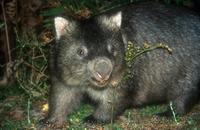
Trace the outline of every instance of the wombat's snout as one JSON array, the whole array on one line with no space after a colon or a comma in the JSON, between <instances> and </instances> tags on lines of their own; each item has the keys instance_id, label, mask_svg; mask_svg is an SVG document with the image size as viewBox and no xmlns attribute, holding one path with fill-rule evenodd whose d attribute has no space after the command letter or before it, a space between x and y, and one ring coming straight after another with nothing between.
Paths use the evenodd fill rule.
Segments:
<instances>
[{"instance_id":1,"label":"wombat's snout","mask_svg":"<svg viewBox=\"0 0 200 130\"><path fill-rule=\"evenodd\" d=\"M93 83L95 82L96 85L105 85L107 80L109 79L112 72L113 68L111 61L107 58L99 58L97 59L96 59L92 62L91 62L89 66L91 73L91 78Z\"/></svg>"},{"instance_id":2,"label":"wombat's snout","mask_svg":"<svg viewBox=\"0 0 200 130\"><path fill-rule=\"evenodd\" d=\"M102 60L98 62L94 65L94 72L96 76L95 78L99 81L103 80L107 80L109 77L111 73L112 69L112 65L109 61L103 60Z\"/></svg>"}]
</instances>

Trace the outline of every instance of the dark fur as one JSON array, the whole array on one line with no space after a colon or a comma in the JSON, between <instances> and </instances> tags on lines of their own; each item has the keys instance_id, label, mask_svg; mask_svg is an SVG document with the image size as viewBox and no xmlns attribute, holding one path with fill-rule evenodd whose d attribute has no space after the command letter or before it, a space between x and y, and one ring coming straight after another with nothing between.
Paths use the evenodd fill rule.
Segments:
<instances>
[{"instance_id":1,"label":"dark fur","mask_svg":"<svg viewBox=\"0 0 200 130\"><path fill-rule=\"evenodd\" d=\"M112 30L107 28L101 24L101 17L107 17L112 16L113 12L109 14L103 14L100 16L76 23L76 27L72 32L61 37L52 49L50 64L52 84L50 92L50 108L47 122L62 124L66 116L76 109L84 100L87 96L95 105L95 110L93 114L86 119L91 120L96 120L102 122L107 122L121 114L128 107L139 107L150 104L156 103L169 103L170 100L175 104L176 112L181 115L187 113L198 100L200 77L200 17L187 10L170 7L156 3L148 2L129 6L122 10L122 24L120 29L116 28ZM121 83L125 70L124 52L127 45L127 41L132 41L136 46L140 46L147 41L150 45L157 44L161 42L168 45L173 50L172 54L167 53L167 50L159 49L147 53L137 58L132 66L132 72L133 78ZM91 74L88 70L88 62L92 61L96 58L100 58L105 57L111 61L113 68L109 81L103 88L90 82ZM76 48L85 46L88 50L87 56L81 58L77 56ZM111 43L115 52L109 52L106 45ZM113 107L114 111L112 112Z\"/></svg>"}]
</instances>

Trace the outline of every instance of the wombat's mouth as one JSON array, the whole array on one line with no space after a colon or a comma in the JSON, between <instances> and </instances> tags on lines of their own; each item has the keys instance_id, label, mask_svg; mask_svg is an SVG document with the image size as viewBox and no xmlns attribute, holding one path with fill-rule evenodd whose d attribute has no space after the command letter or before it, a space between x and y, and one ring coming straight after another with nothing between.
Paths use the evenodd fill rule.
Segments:
<instances>
[{"instance_id":1,"label":"wombat's mouth","mask_svg":"<svg viewBox=\"0 0 200 130\"><path fill-rule=\"evenodd\" d=\"M99 57L97 58L96 58L90 62L88 64L88 68L90 77L89 81L94 85L97 87L105 87L108 83L111 76L111 75L113 68L112 62L108 58L104 57Z\"/></svg>"},{"instance_id":2,"label":"wombat's mouth","mask_svg":"<svg viewBox=\"0 0 200 130\"><path fill-rule=\"evenodd\" d=\"M90 82L96 86L100 87L104 87L108 84L109 80L98 80L94 77L91 77L90 80Z\"/></svg>"}]
</instances>

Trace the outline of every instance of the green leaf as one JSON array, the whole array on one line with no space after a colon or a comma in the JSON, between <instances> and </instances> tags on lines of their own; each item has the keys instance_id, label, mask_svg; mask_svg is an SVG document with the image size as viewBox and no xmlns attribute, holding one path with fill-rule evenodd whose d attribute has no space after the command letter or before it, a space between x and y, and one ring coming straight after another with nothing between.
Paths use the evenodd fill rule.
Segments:
<instances>
[{"instance_id":1,"label":"green leaf","mask_svg":"<svg viewBox=\"0 0 200 130\"><path fill-rule=\"evenodd\" d=\"M2 28L5 24L6 23L0 23L0 28Z\"/></svg>"},{"instance_id":2,"label":"green leaf","mask_svg":"<svg viewBox=\"0 0 200 130\"><path fill-rule=\"evenodd\" d=\"M56 8L52 8L42 12L41 15L44 16L55 16L60 14L64 12L64 7L54 7Z\"/></svg>"}]
</instances>

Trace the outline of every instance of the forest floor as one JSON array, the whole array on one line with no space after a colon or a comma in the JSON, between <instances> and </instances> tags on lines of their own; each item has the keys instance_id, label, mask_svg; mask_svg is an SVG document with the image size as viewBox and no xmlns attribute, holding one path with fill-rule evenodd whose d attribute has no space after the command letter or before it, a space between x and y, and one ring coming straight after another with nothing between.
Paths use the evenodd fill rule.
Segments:
<instances>
[{"instance_id":1,"label":"forest floor","mask_svg":"<svg viewBox=\"0 0 200 130\"><path fill-rule=\"evenodd\" d=\"M68 130L200 130L200 104L194 107L191 112L184 116L180 117L176 117L177 123L174 118L160 118L154 115L157 113L164 111L166 107L165 105L153 106L149 106L144 108L138 109L133 109L125 110L127 111L114 122L116 123L103 124L105 125L99 124L89 125L83 122L83 119L87 116L92 113L93 109L88 105L81 106L81 108L70 115L66 120L67 124L65 129ZM0 91L0 130L9 130L34 129L40 119L42 119L46 114L48 109L46 105L48 100L44 99L34 99L28 98L20 92L22 91L15 88L10 87ZM13 93L14 90L14 95Z\"/></svg>"}]
</instances>

